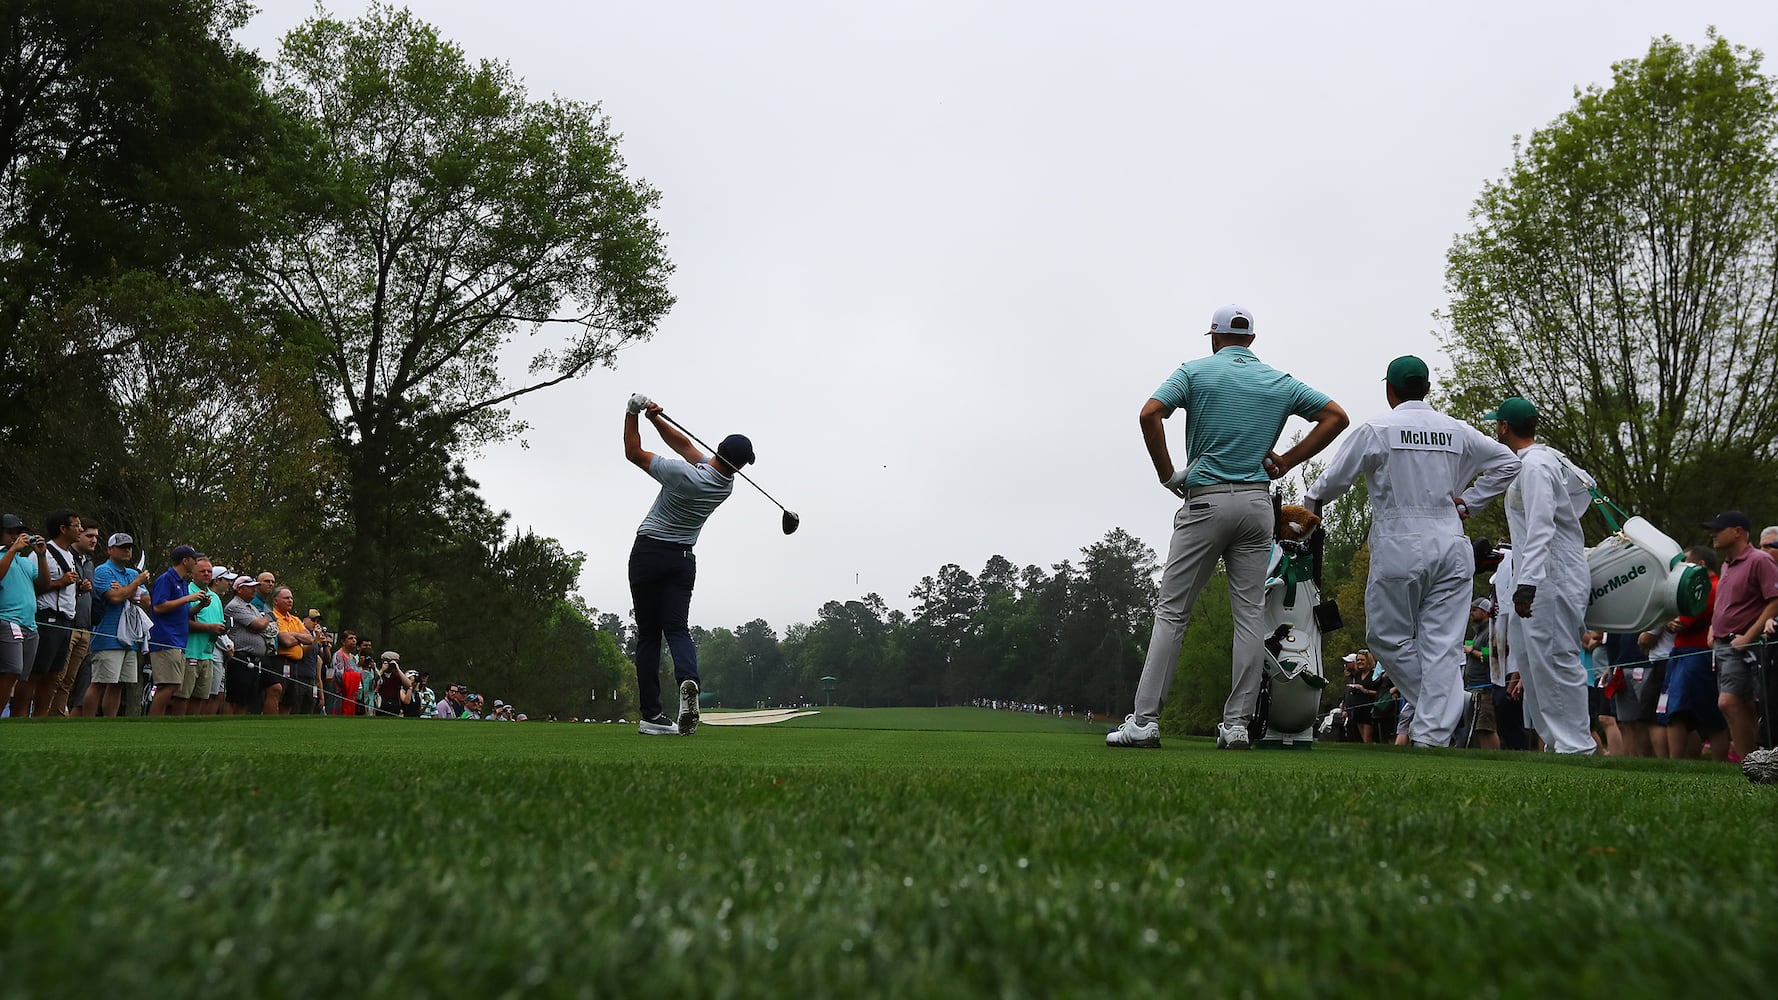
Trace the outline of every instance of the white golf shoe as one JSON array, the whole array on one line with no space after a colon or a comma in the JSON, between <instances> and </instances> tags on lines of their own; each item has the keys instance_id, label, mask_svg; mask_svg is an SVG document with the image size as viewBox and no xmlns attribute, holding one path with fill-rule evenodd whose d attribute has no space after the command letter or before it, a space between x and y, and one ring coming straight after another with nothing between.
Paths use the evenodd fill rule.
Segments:
<instances>
[{"instance_id":1,"label":"white golf shoe","mask_svg":"<svg viewBox=\"0 0 1778 1000\"><path fill-rule=\"evenodd\" d=\"M690 736L696 732L700 720L699 699L700 688L697 681L688 679L680 684L680 699L677 730L680 735Z\"/></svg>"},{"instance_id":2,"label":"white golf shoe","mask_svg":"<svg viewBox=\"0 0 1778 1000\"><path fill-rule=\"evenodd\" d=\"M1216 744L1219 749L1231 749L1246 750L1251 748L1251 742L1249 730L1246 725L1232 725L1225 723L1218 723Z\"/></svg>"},{"instance_id":3,"label":"white golf shoe","mask_svg":"<svg viewBox=\"0 0 1778 1000\"><path fill-rule=\"evenodd\" d=\"M651 718L640 719L638 730L640 734L651 736L678 735L679 729L675 723L662 714Z\"/></svg>"},{"instance_id":4,"label":"white golf shoe","mask_svg":"<svg viewBox=\"0 0 1778 1000\"><path fill-rule=\"evenodd\" d=\"M1160 740L1158 723L1136 724L1134 714L1126 717L1125 721L1106 735L1106 743L1108 747L1151 748L1160 748Z\"/></svg>"}]
</instances>

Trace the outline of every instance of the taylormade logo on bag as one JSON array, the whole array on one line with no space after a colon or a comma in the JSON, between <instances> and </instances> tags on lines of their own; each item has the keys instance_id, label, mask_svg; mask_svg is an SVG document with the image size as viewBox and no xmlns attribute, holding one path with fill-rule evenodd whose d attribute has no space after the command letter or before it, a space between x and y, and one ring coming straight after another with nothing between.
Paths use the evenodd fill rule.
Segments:
<instances>
[{"instance_id":1,"label":"taylormade logo on bag","mask_svg":"<svg viewBox=\"0 0 1778 1000\"><path fill-rule=\"evenodd\" d=\"M1596 601L1603 596L1615 590L1647 572L1647 566L1643 564L1638 564L1626 572L1612 578L1602 585L1593 589L1590 601Z\"/></svg>"}]
</instances>

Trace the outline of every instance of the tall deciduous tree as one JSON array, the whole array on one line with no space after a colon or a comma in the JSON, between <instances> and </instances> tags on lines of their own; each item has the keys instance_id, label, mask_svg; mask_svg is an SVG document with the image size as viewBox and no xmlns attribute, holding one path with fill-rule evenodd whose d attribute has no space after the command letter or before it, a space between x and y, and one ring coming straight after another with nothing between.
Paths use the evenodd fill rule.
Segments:
<instances>
[{"instance_id":1,"label":"tall deciduous tree","mask_svg":"<svg viewBox=\"0 0 1778 1000\"><path fill-rule=\"evenodd\" d=\"M1515 147L1515 160L1502 179L1486 185L1472 212L1473 229L1457 238L1448 256L1449 307L1444 342L1455 366L1450 393L1454 411L1478 415L1508 394L1525 395L1541 410L1540 435L1590 468L1616 497L1674 530L1722 507L1767 499L1778 464L1778 394L1771 391L1778 332L1778 85L1761 71L1761 53L1730 44L1713 33L1701 48L1657 38L1643 57L1615 64L1611 85L1578 91L1574 107Z\"/></svg>"},{"instance_id":2,"label":"tall deciduous tree","mask_svg":"<svg viewBox=\"0 0 1778 1000\"><path fill-rule=\"evenodd\" d=\"M93 391L94 360L105 364L146 340L164 339L199 312L233 307L233 257L263 236L267 220L284 215L285 192L300 188L306 159L296 154L299 132L261 85L262 61L231 38L252 12L245 0L7 0L0 4L0 354L8 361L8 377L0 383L0 455L25 467L61 461L50 449L33 449L41 424L70 420L83 424L147 417L119 414Z\"/></svg>"},{"instance_id":3,"label":"tall deciduous tree","mask_svg":"<svg viewBox=\"0 0 1778 1000\"><path fill-rule=\"evenodd\" d=\"M327 199L321 211L292 228L258 263L257 274L301 332L319 341L318 384L335 406L333 434L349 471L357 552L376 565L394 554L382 544L388 519L401 516L392 486L439 454L500 439L521 429L505 410L511 401L612 362L618 347L648 338L671 304L662 232L650 214L659 197L646 183L628 178L608 121L595 105L561 99L533 100L504 63L474 61L409 12L378 4L350 24L319 15L286 37L276 68L279 100L319 133ZM501 376L505 352L521 332L536 345L513 382ZM367 597L356 574L344 580L343 606L351 615Z\"/></svg>"}]
</instances>

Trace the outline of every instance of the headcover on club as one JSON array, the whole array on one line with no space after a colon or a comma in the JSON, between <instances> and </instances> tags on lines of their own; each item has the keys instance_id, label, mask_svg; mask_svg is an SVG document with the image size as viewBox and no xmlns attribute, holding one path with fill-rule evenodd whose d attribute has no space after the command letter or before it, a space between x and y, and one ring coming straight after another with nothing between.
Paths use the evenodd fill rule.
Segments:
<instances>
[{"instance_id":1,"label":"headcover on club","mask_svg":"<svg viewBox=\"0 0 1778 1000\"><path fill-rule=\"evenodd\" d=\"M1280 508L1281 522L1281 535L1284 539L1294 541L1305 541L1321 522L1321 518L1300 505L1285 504Z\"/></svg>"},{"instance_id":2,"label":"headcover on club","mask_svg":"<svg viewBox=\"0 0 1778 1000\"><path fill-rule=\"evenodd\" d=\"M788 535L794 533L800 525L800 517L795 513L786 510L782 516L782 529L784 534Z\"/></svg>"}]
</instances>

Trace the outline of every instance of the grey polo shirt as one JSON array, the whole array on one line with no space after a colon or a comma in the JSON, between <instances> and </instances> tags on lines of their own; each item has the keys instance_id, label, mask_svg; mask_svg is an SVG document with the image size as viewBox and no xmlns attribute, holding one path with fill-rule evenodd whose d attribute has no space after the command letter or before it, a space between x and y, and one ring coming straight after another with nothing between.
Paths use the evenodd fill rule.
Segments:
<instances>
[{"instance_id":1,"label":"grey polo shirt","mask_svg":"<svg viewBox=\"0 0 1778 1000\"><path fill-rule=\"evenodd\" d=\"M656 454L650 464L648 473L661 484L661 489L647 515L638 527L638 534L663 541L691 545L695 544L706 520L733 491L733 478L722 474L709 464L692 464L679 459Z\"/></svg>"}]
</instances>

